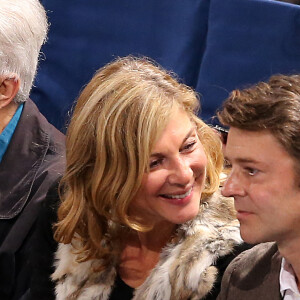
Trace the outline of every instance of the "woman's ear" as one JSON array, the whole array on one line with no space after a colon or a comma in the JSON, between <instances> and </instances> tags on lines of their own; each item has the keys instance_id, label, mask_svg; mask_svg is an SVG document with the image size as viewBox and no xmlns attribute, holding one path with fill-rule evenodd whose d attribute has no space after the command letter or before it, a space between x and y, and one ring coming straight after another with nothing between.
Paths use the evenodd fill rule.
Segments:
<instances>
[{"instance_id":1,"label":"woman's ear","mask_svg":"<svg viewBox=\"0 0 300 300\"><path fill-rule=\"evenodd\" d=\"M11 103L18 92L20 87L20 81L18 75L14 75L9 77L5 76L0 76L0 108L2 108L10 104Z\"/></svg>"}]
</instances>

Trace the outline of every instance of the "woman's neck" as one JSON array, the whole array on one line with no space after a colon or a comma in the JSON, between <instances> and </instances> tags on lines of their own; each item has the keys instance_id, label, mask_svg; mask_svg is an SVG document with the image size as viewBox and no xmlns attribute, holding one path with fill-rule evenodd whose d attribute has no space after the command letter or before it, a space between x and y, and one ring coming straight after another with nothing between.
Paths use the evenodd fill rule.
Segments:
<instances>
[{"instance_id":1,"label":"woman's neck","mask_svg":"<svg viewBox=\"0 0 300 300\"><path fill-rule=\"evenodd\" d=\"M168 222L163 221L163 222L158 223L153 227L151 231L145 232L135 232L136 237L137 241L139 244L141 249L149 249L149 250L161 252L162 248L170 241L176 229L176 225Z\"/></svg>"},{"instance_id":2,"label":"woman's neck","mask_svg":"<svg viewBox=\"0 0 300 300\"><path fill-rule=\"evenodd\" d=\"M166 222L162 222L155 225L151 231L147 232L138 232L134 231L124 238L123 244L118 271L120 276L125 283L134 288L138 287L144 282L158 262L162 249L171 239L177 226Z\"/></svg>"}]
</instances>

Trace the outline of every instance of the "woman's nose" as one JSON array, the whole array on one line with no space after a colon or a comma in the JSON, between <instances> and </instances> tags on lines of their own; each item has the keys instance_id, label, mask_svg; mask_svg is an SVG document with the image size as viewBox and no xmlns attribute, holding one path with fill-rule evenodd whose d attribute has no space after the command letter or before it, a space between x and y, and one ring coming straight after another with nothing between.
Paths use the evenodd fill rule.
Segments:
<instances>
[{"instance_id":1,"label":"woman's nose","mask_svg":"<svg viewBox=\"0 0 300 300\"><path fill-rule=\"evenodd\" d=\"M172 167L170 171L169 179L169 183L173 185L176 185L185 186L192 182L193 175L193 171L188 161L184 159L183 159L178 158L172 165Z\"/></svg>"},{"instance_id":2,"label":"woman's nose","mask_svg":"<svg viewBox=\"0 0 300 300\"><path fill-rule=\"evenodd\" d=\"M231 173L228 177L223 186L221 191L222 195L226 197L243 196L245 193L241 180L235 173Z\"/></svg>"}]
</instances>

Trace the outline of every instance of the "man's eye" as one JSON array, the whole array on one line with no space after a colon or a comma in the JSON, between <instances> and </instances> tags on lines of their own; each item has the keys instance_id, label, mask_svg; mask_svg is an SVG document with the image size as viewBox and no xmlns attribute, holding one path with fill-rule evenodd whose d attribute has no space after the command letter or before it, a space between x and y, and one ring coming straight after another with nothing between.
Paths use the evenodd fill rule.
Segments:
<instances>
[{"instance_id":1,"label":"man's eye","mask_svg":"<svg viewBox=\"0 0 300 300\"><path fill-rule=\"evenodd\" d=\"M231 169L232 168L232 164L231 163L228 159L224 158L224 168L227 169Z\"/></svg>"},{"instance_id":2,"label":"man's eye","mask_svg":"<svg viewBox=\"0 0 300 300\"><path fill-rule=\"evenodd\" d=\"M253 168L248 168L250 167L246 168L245 169L248 174L248 175L253 176L257 174L258 170Z\"/></svg>"},{"instance_id":3,"label":"man's eye","mask_svg":"<svg viewBox=\"0 0 300 300\"><path fill-rule=\"evenodd\" d=\"M162 163L162 159L157 159L150 162L150 169L152 169L158 166Z\"/></svg>"}]
</instances>

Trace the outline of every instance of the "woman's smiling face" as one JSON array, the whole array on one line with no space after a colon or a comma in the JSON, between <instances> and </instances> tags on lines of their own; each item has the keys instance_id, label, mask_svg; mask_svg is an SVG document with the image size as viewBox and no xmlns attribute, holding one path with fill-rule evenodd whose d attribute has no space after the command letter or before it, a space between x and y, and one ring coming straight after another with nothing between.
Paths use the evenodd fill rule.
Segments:
<instances>
[{"instance_id":1,"label":"woman's smiling face","mask_svg":"<svg viewBox=\"0 0 300 300\"><path fill-rule=\"evenodd\" d=\"M140 217L153 224L163 221L167 221L174 224L181 224L195 217L199 210L200 200L203 189L206 176L206 171L207 159L202 145L198 137L195 126L189 117L187 113L180 109L176 109L173 113L166 127L163 131L160 137L154 146L150 158L149 165L150 171L144 174L141 186L130 206L130 214Z\"/></svg>"}]
</instances>

